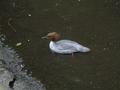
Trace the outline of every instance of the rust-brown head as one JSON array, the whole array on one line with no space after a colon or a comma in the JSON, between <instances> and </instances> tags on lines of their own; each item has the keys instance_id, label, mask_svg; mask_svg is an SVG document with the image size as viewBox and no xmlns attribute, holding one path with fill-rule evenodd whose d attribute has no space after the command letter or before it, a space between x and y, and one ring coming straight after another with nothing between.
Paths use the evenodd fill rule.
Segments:
<instances>
[{"instance_id":1,"label":"rust-brown head","mask_svg":"<svg viewBox=\"0 0 120 90\"><path fill-rule=\"evenodd\" d=\"M57 41L61 39L60 33L59 35L57 32L51 32L47 34L47 35L41 38L45 39L44 38L54 41Z\"/></svg>"}]
</instances>

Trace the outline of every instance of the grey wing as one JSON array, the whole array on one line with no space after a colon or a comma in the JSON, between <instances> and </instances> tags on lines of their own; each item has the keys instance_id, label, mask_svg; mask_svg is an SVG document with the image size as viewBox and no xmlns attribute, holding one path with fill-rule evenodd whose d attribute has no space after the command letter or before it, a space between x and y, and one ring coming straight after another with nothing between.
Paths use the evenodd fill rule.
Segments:
<instances>
[{"instance_id":1,"label":"grey wing","mask_svg":"<svg viewBox=\"0 0 120 90\"><path fill-rule=\"evenodd\" d=\"M68 43L68 39L66 43L66 40L62 40L58 42L57 43L57 48L59 48L59 50L71 50L76 51L76 50L75 46L71 45L71 42L73 43L73 41L70 41Z\"/></svg>"}]
</instances>

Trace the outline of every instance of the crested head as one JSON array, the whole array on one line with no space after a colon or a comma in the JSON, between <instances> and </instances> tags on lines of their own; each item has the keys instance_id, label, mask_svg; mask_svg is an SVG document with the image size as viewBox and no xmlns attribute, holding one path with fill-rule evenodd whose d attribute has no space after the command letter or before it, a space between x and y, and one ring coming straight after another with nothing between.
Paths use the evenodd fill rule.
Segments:
<instances>
[{"instance_id":1,"label":"crested head","mask_svg":"<svg viewBox=\"0 0 120 90\"><path fill-rule=\"evenodd\" d=\"M60 34L59 34L56 32L51 32L46 35L47 39L54 41L60 40L61 37Z\"/></svg>"}]
</instances>

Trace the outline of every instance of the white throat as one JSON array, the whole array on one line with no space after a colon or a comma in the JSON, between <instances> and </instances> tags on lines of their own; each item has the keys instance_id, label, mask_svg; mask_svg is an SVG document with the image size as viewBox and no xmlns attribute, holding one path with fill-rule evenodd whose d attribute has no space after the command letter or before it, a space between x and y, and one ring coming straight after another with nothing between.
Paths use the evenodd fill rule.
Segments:
<instances>
[{"instance_id":1,"label":"white throat","mask_svg":"<svg viewBox=\"0 0 120 90\"><path fill-rule=\"evenodd\" d=\"M49 46L49 47L51 50L51 51L55 52L56 48L55 42L54 41L50 41Z\"/></svg>"}]
</instances>

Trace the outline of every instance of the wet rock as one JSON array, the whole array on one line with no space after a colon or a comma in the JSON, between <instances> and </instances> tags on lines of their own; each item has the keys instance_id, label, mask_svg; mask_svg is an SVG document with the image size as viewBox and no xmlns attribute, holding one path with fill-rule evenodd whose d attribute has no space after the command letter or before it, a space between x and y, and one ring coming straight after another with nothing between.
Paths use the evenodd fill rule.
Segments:
<instances>
[{"instance_id":1,"label":"wet rock","mask_svg":"<svg viewBox=\"0 0 120 90\"><path fill-rule=\"evenodd\" d=\"M9 86L9 82L13 79L13 74L10 72L5 68L5 63L4 65L3 60L0 60L0 90L11 90Z\"/></svg>"},{"instance_id":2,"label":"wet rock","mask_svg":"<svg viewBox=\"0 0 120 90\"><path fill-rule=\"evenodd\" d=\"M24 65L22 63L22 59L18 57L20 56L17 54L16 53L14 50L5 45L0 40L0 90L45 90L45 88L44 88L42 83L41 85L41 82L32 77L33 76L28 75L26 71L22 69L25 67L23 67Z\"/></svg>"},{"instance_id":3,"label":"wet rock","mask_svg":"<svg viewBox=\"0 0 120 90\"><path fill-rule=\"evenodd\" d=\"M34 78L24 75L25 74L19 76L19 78L15 81L14 88L16 90L32 90L30 89L35 90L43 90L43 89L42 86L43 88L42 84L41 86L38 84L40 83L35 80L32 79ZM22 87L21 88L21 86L22 86Z\"/></svg>"}]
</instances>

